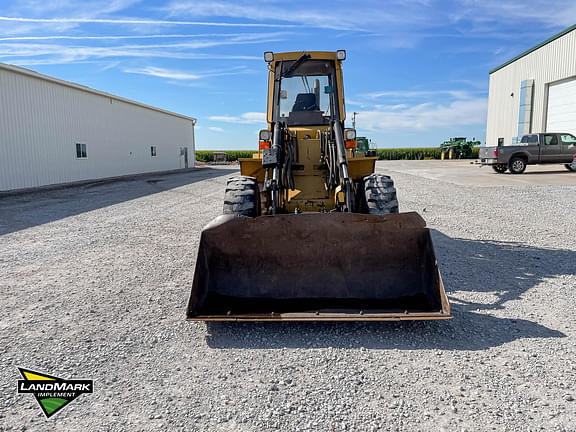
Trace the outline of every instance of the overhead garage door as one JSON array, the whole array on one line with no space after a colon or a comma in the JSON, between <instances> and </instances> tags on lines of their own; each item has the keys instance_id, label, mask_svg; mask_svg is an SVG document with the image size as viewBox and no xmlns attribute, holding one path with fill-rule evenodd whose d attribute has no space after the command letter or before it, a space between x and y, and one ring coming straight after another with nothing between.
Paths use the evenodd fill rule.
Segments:
<instances>
[{"instance_id":1,"label":"overhead garage door","mask_svg":"<svg viewBox=\"0 0 576 432\"><path fill-rule=\"evenodd\" d=\"M576 78L572 80L549 86L549 93L546 131L551 132L569 132L576 135Z\"/></svg>"}]
</instances>

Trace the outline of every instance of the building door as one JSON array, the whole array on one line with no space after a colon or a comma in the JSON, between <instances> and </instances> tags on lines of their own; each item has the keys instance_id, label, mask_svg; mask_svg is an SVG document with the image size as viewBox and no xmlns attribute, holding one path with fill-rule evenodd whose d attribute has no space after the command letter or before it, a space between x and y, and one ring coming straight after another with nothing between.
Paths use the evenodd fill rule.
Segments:
<instances>
[{"instance_id":1,"label":"building door","mask_svg":"<svg viewBox=\"0 0 576 432\"><path fill-rule=\"evenodd\" d=\"M548 104L546 128L546 132L567 132L576 135L576 102L576 78L550 85L548 91Z\"/></svg>"},{"instance_id":2,"label":"building door","mask_svg":"<svg viewBox=\"0 0 576 432\"><path fill-rule=\"evenodd\" d=\"M181 162L183 157L184 163L184 168L188 169L188 148L186 147L181 147L180 150ZM182 166L181 164L180 166Z\"/></svg>"}]
</instances>

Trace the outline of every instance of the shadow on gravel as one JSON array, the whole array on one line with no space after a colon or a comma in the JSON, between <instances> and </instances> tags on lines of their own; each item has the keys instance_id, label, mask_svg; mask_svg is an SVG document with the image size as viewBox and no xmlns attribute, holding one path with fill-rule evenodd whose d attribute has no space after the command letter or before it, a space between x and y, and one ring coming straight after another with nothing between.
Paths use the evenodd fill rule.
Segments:
<instances>
[{"instance_id":1,"label":"shadow on gravel","mask_svg":"<svg viewBox=\"0 0 576 432\"><path fill-rule=\"evenodd\" d=\"M212 348L278 349L285 348L327 348L408 349L483 350L524 338L551 338L566 337L563 333L546 327L530 320L499 318L488 314L493 310L505 309L507 302L520 299L524 293L548 278L576 273L576 252L568 250L554 250L537 248L518 243L454 239L432 229L435 249L448 295L452 291L483 293L489 300L484 303L461 300L465 295L451 300L454 319L449 321L361 323L328 323L324 322L292 323L207 323L206 343Z\"/></svg>"},{"instance_id":2,"label":"shadow on gravel","mask_svg":"<svg viewBox=\"0 0 576 432\"><path fill-rule=\"evenodd\" d=\"M118 180L101 180L81 185L14 195L0 196L0 235L6 234L108 206L169 190L200 181L222 176L230 175L239 171L235 168L199 168L190 171L157 175L143 176Z\"/></svg>"},{"instance_id":3,"label":"shadow on gravel","mask_svg":"<svg viewBox=\"0 0 576 432\"><path fill-rule=\"evenodd\" d=\"M483 350L523 338L542 338L565 337L563 333L527 320L498 318L480 313L464 312L456 305L453 320L428 322L416 321L411 322L339 323L314 322L308 323L207 323L208 334L205 339L210 348L262 349L301 348L307 349L324 348L409 349Z\"/></svg>"},{"instance_id":4,"label":"shadow on gravel","mask_svg":"<svg viewBox=\"0 0 576 432\"><path fill-rule=\"evenodd\" d=\"M565 169L552 169L545 171L529 171L529 167L523 174L520 175L525 176L525 175L532 176L545 175L554 174L573 175L573 172L570 171L564 168ZM505 175L515 176L517 174L511 174L513 173L506 172Z\"/></svg>"},{"instance_id":5,"label":"shadow on gravel","mask_svg":"<svg viewBox=\"0 0 576 432\"><path fill-rule=\"evenodd\" d=\"M505 242L489 240L472 240L452 238L436 230L431 230L434 246L447 293L467 291L483 293L489 293L492 298L490 302L475 302L459 299L461 309L465 311L490 310L504 309L506 302L521 299L522 295L532 288L548 279L555 278L562 275L576 275L576 251L559 249L543 249L516 242Z\"/></svg>"}]
</instances>

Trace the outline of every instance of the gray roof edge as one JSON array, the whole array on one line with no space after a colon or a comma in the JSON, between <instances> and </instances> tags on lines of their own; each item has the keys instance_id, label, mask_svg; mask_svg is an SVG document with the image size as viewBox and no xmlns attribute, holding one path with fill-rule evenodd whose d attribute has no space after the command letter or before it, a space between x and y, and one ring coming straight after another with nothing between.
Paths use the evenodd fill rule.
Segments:
<instances>
[{"instance_id":1,"label":"gray roof edge","mask_svg":"<svg viewBox=\"0 0 576 432\"><path fill-rule=\"evenodd\" d=\"M489 75L507 66L525 56L548 44L561 37L567 34L576 29L576 24L575 24L555 35L549 38L537 45L523 52L510 60L499 66L489 71Z\"/></svg>"},{"instance_id":2,"label":"gray roof edge","mask_svg":"<svg viewBox=\"0 0 576 432\"><path fill-rule=\"evenodd\" d=\"M63 80L46 75L40 73L32 70L9 64L0 62L0 69L6 70L35 78L40 79L82 91L109 98L144 108L180 118L191 121L195 124L197 119L192 117L166 110L112 94L101 91L85 86L68 81Z\"/></svg>"}]
</instances>

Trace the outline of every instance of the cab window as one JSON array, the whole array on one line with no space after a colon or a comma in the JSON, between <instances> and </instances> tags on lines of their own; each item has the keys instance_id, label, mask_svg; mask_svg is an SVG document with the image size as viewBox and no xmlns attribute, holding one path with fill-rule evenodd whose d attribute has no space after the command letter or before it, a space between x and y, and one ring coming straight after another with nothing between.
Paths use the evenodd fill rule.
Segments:
<instances>
[{"instance_id":1,"label":"cab window","mask_svg":"<svg viewBox=\"0 0 576 432\"><path fill-rule=\"evenodd\" d=\"M274 110L273 117L274 121L280 121L285 122L289 125L320 125L329 124L331 120L339 120L337 91L336 84L336 70L334 61L305 59L294 61L277 61L275 72Z\"/></svg>"},{"instance_id":2,"label":"cab window","mask_svg":"<svg viewBox=\"0 0 576 432\"><path fill-rule=\"evenodd\" d=\"M538 135L524 135L521 139L521 143L538 144Z\"/></svg>"},{"instance_id":3,"label":"cab window","mask_svg":"<svg viewBox=\"0 0 576 432\"><path fill-rule=\"evenodd\" d=\"M565 134L560 136L563 144L576 144L576 137L570 134Z\"/></svg>"},{"instance_id":4,"label":"cab window","mask_svg":"<svg viewBox=\"0 0 576 432\"><path fill-rule=\"evenodd\" d=\"M556 135L545 135L545 144L548 145L556 145L558 144L558 140Z\"/></svg>"}]
</instances>

